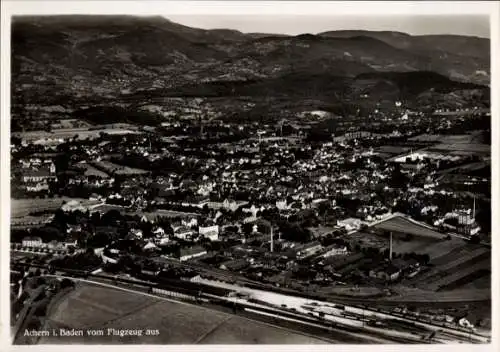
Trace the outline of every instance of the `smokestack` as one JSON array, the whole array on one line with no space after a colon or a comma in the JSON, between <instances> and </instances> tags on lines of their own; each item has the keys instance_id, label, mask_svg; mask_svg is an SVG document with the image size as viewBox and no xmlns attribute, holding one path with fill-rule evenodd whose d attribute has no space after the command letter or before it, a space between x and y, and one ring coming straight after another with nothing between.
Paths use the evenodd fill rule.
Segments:
<instances>
[{"instance_id":1,"label":"smokestack","mask_svg":"<svg viewBox=\"0 0 500 352\"><path fill-rule=\"evenodd\" d=\"M272 253L274 249L273 232L273 228L271 225L271 245L270 250Z\"/></svg>"},{"instance_id":2,"label":"smokestack","mask_svg":"<svg viewBox=\"0 0 500 352\"><path fill-rule=\"evenodd\" d=\"M389 256L389 260L392 261L393 244L392 241L392 232L390 232L390 246L389 250L390 250Z\"/></svg>"},{"instance_id":3,"label":"smokestack","mask_svg":"<svg viewBox=\"0 0 500 352\"><path fill-rule=\"evenodd\" d=\"M473 205L472 218L475 219L475 209L476 207L475 194L473 200Z\"/></svg>"},{"instance_id":4,"label":"smokestack","mask_svg":"<svg viewBox=\"0 0 500 352\"><path fill-rule=\"evenodd\" d=\"M196 115L198 116L198 121L200 129L199 134L200 132L200 137L204 136L203 135L203 123L202 118L200 114Z\"/></svg>"}]
</instances>

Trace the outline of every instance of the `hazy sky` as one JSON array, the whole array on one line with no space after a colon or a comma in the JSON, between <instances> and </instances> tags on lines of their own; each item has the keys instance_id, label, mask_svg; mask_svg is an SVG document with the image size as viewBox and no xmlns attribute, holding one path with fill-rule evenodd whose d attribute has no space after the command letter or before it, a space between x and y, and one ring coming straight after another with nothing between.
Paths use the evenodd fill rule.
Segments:
<instances>
[{"instance_id":1,"label":"hazy sky","mask_svg":"<svg viewBox=\"0 0 500 352\"><path fill-rule=\"evenodd\" d=\"M245 33L252 32L279 33L295 35L305 33L315 34L321 32L332 30L344 30L357 29L381 31L397 31L415 35L430 34L454 34L484 37L490 38L490 28L488 16L482 15L438 15L434 16L420 15L364 16L345 15L341 16L322 16L300 15L296 16L286 15L281 16L271 15L188 15L168 15L167 18L175 22L188 26L207 29L224 28L235 29Z\"/></svg>"}]
</instances>

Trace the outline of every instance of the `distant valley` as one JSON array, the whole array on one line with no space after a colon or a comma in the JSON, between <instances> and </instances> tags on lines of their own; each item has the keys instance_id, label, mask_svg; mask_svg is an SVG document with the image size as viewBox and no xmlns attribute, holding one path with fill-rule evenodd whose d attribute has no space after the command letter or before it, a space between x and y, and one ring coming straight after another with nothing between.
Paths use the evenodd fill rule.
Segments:
<instances>
[{"instance_id":1,"label":"distant valley","mask_svg":"<svg viewBox=\"0 0 500 352\"><path fill-rule=\"evenodd\" d=\"M184 97L223 98L244 96L254 100L293 99L295 104L311 98L329 105L349 103L372 106L382 101L405 100L408 106L426 104L431 101L452 99L450 106L471 104L471 100L482 100L489 95L489 39L459 36L414 36L397 32L339 31L293 36L251 33L247 34L228 29L206 30L187 27L159 17L105 16L94 17L78 16L28 17L14 18L12 26L12 78L14 115L22 114L26 105L59 105L70 107L97 101L104 104L123 102L130 104L134 97Z\"/></svg>"}]
</instances>

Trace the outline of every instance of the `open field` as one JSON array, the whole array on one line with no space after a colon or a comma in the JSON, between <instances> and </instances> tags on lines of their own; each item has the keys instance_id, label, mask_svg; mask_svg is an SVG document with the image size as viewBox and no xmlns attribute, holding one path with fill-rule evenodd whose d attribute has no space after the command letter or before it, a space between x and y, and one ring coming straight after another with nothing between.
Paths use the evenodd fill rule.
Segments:
<instances>
[{"instance_id":1,"label":"open field","mask_svg":"<svg viewBox=\"0 0 500 352\"><path fill-rule=\"evenodd\" d=\"M123 175L131 175L144 174L148 172L145 170L119 165L108 161L98 161L100 162L96 162L92 163L98 168L101 169L105 172L112 174Z\"/></svg>"},{"instance_id":2,"label":"open field","mask_svg":"<svg viewBox=\"0 0 500 352\"><path fill-rule=\"evenodd\" d=\"M448 289L458 285L464 281L463 279L467 279L476 275L483 277L483 276L487 276L490 271L491 265L489 260L483 260L478 263L468 266L463 270L459 270L455 272L451 275L449 275L439 280L434 282L428 286L428 289L437 290Z\"/></svg>"},{"instance_id":3,"label":"open field","mask_svg":"<svg viewBox=\"0 0 500 352\"><path fill-rule=\"evenodd\" d=\"M419 277L419 281L425 280L427 284L431 280L442 277L447 276L449 271L454 271L464 266L469 265L478 258L480 261L484 259L484 252L477 253L477 252L470 256L459 257L452 261L443 265L434 268L426 274Z\"/></svg>"},{"instance_id":4,"label":"open field","mask_svg":"<svg viewBox=\"0 0 500 352\"><path fill-rule=\"evenodd\" d=\"M442 143L431 147L429 150L433 150L445 152L456 152L454 153L462 152L471 153L469 152L480 154L491 154L491 145L487 144L469 143Z\"/></svg>"},{"instance_id":5,"label":"open field","mask_svg":"<svg viewBox=\"0 0 500 352\"><path fill-rule=\"evenodd\" d=\"M440 256L432 260L432 264L436 266L446 265L452 261L456 259L464 258L466 259L471 258L479 254L485 253L490 250L480 245L468 244L454 249L446 253L444 253Z\"/></svg>"},{"instance_id":6,"label":"open field","mask_svg":"<svg viewBox=\"0 0 500 352\"><path fill-rule=\"evenodd\" d=\"M154 219L159 217L172 218L178 217L185 218L191 218L200 216L200 214L189 212L176 211L172 210L159 209L153 212L140 212L130 213L133 215L145 216L149 219Z\"/></svg>"},{"instance_id":7,"label":"open field","mask_svg":"<svg viewBox=\"0 0 500 352\"><path fill-rule=\"evenodd\" d=\"M11 218L24 217L28 215L32 212L49 211L54 211L60 208L63 204L63 202L67 202L73 200L79 201L83 205L90 204L94 202L87 199L79 198L62 197L52 198L37 198L15 199L11 199Z\"/></svg>"},{"instance_id":8,"label":"open field","mask_svg":"<svg viewBox=\"0 0 500 352\"><path fill-rule=\"evenodd\" d=\"M56 337L44 337L39 340L41 344L66 344L71 343L104 344L190 344L196 343L215 344L251 343L260 344L283 343L301 344L324 343L324 341L265 324L251 321L244 318L235 316L203 307L170 302L160 299L123 291L91 285L81 284L78 288L63 298L50 314L46 328L87 329L103 329L106 336ZM107 328L112 329L150 329L159 331L158 336L129 336L123 337L107 335Z\"/></svg>"},{"instance_id":9,"label":"open field","mask_svg":"<svg viewBox=\"0 0 500 352\"><path fill-rule=\"evenodd\" d=\"M42 131L44 130L13 133L12 135L26 141L31 142L42 140L47 140L70 139L76 136L79 140L92 139L96 139L102 134L135 134L140 133L130 129L116 128L100 128L90 129L86 127L82 127L80 128L67 128L57 129L50 132Z\"/></svg>"},{"instance_id":10,"label":"open field","mask_svg":"<svg viewBox=\"0 0 500 352\"><path fill-rule=\"evenodd\" d=\"M88 129L88 128L93 126L86 121L79 119L61 119L56 122L51 124L52 129L69 129L80 128L84 128Z\"/></svg>"},{"instance_id":11,"label":"open field","mask_svg":"<svg viewBox=\"0 0 500 352\"><path fill-rule=\"evenodd\" d=\"M43 214L45 215L35 216L28 215L20 217L12 217L11 220L11 226L12 228L19 227L25 228L37 226L48 223L53 219L54 215L52 214Z\"/></svg>"},{"instance_id":12,"label":"open field","mask_svg":"<svg viewBox=\"0 0 500 352\"><path fill-rule=\"evenodd\" d=\"M15 218L18 217L23 217L29 215L30 212L37 211L52 210L56 210L62 206L64 201L70 198L47 198L43 199L35 198L29 198L27 199L11 199L11 217Z\"/></svg>"},{"instance_id":13,"label":"open field","mask_svg":"<svg viewBox=\"0 0 500 352\"><path fill-rule=\"evenodd\" d=\"M474 134L452 135L425 134L424 134L410 138L409 137L409 141L429 142L444 143L450 144L457 143L472 143L476 137Z\"/></svg>"},{"instance_id":14,"label":"open field","mask_svg":"<svg viewBox=\"0 0 500 352\"><path fill-rule=\"evenodd\" d=\"M386 231L390 231L398 233L410 234L416 236L427 237L437 239L441 239L446 236L425 226L416 223L402 217L398 217L394 217L380 223L374 226L374 228Z\"/></svg>"},{"instance_id":15,"label":"open field","mask_svg":"<svg viewBox=\"0 0 500 352\"><path fill-rule=\"evenodd\" d=\"M78 167L82 170L84 170L84 175L87 176L94 176L102 178L109 178L109 175L106 173L98 169L91 165L84 163L86 164L79 164Z\"/></svg>"},{"instance_id":16,"label":"open field","mask_svg":"<svg viewBox=\"0 0 500 352\"><path fill-rule=\"evenodd\" d=\"M477 248L470 250L464 246L464 247L453 250L446 254L431 261L435 266L428 271L416 276L413 280L408 280L418 287L423 289L432 291L445 289L450 290L461 288L468 283L468 279L474 280L484 277L491 277L491 252L486 248Z\"/></svg>"}]
</instances>

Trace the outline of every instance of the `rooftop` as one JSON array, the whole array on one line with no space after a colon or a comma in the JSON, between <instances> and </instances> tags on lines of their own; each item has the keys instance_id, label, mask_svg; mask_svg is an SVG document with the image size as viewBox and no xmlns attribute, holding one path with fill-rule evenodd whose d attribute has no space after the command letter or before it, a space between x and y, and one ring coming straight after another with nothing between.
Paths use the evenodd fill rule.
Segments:
<instances>
[{"instance_id":1,"label":"rooftop","mask_svg":"<svg viewBox=\"0 0 500 352\"><path fill-rule=\"evenodd\" d=\"M414 220L410 220L402 216L397 216L381 222L373 226L374 228L382 230L392 232L395 234L399 233L402 234L410 234L416 236L426 237L438 239L441 239L445 237L445 234L440 233L434 230L429 226L418 222Z\"/></svg>"}]
</instances>

